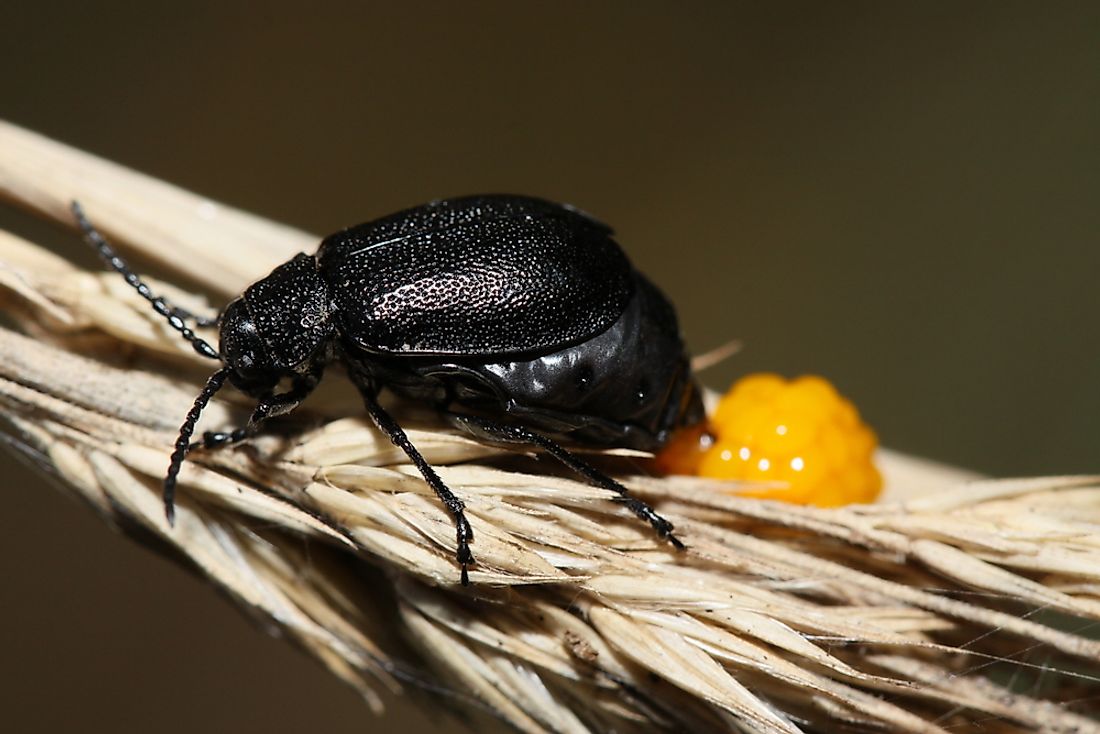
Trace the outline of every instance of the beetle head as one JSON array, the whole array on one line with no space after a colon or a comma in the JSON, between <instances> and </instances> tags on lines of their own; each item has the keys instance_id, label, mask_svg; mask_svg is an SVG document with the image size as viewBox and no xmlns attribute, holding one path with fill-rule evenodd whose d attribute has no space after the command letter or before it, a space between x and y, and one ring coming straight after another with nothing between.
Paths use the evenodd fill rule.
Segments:
<instances>
[{"instance_id":1,"label":"beetle head","mask_svg":"<svg viewBox=\"0 0 1100 734\"><path fill-rule=\"evenodd\" d=\"M272 360L242 296L231 302L222 313L220 325L220 351L229 371L229 379L239 389L249 395L257 397L271 392L281 379L281 372Z\"/></svg>"},{"instance_id":2,"label":"beetle head","mask_svg":"<svg viewBox=\"0 0 1100 734\"><path fill-rule=\"evenodd\" d=\"M317 272L315 258L300 254L248 288L245 293L227 306L220 319L221 356L229 370L229 379L237 388L254 397L270 395L282 379L308 372L319 363L327 361L333 328L327 288Z\"/></svg>"}]
</instances>

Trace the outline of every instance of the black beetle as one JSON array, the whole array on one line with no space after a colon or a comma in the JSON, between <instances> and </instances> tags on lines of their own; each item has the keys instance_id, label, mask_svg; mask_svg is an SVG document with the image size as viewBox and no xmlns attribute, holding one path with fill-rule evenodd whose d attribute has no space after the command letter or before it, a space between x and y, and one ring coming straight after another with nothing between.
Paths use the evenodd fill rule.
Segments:
<instances>
[{"instance_id":1,"label":"black beetle","mask_svg":"<svg viewBox=\"0 0 1100 734\"><path fill-rule=\"evenodd\" d=\"M315 388L327 363L343 363L377 427L406 453L455 519L462 584L467 584L473 534L458 500L376 399L381 388L433 405L455 423L487 442L531 445L543 449L594 484L616 491L621 502L679 548L672 524L616 482L559 445L659 449L675 429L703 419L701 399L690 372L673 308L658 290L630 265L607 226L576 209L525 196L487 195L437 201L338 232L324 239L316 255L300 254L248 288L213 320L196 317L154 295L94 228L74 201L73 212L88 241L200 354L224 364L209 379L182 425L164 482L164 503L170 523L174 517L174 484L188 450L234 443L253 435L265 420L292 411ZM227 380L258 402L246 427L230 432L209 432L193 445L190 440L202 409ZM186 324L220 327L220 351L216 351Z\"/></svg>"}]
</instances>

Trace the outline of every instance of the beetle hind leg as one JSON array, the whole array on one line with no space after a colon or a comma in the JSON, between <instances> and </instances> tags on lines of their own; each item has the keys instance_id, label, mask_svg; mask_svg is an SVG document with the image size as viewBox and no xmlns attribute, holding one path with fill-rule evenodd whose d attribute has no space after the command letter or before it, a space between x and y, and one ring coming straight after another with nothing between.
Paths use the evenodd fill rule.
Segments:
<instances>
[{"instance_id":1,"label":"beetle hind leg","mask_svg":"<svg viewBox=\"0 0 1100 734\"><path fill-rule=\"evenodd\" d=\"M465 505L442 480L424 457L419 452L396 421L378 402L376 395L367 390L361 390L366 407L372 419L377 426L393 443L404 451L454 519L456 532L456 558L461 567L461 582L463 586L469 586L468 566L475 562L469 545L474 537L472 528L466 518L464 512Z\"/></svg>"},{"instance_id":2,"label":"beetle hind leg","mask_svg":"<svg viewBox=\"0 0 1100 734\"><path fill-rule=\"evenodd\" d=\"M650 524L660 537L667 539L678 551L686 547L673 533L674 525L655 511L649 504L631 494L625 486L590 465L554 441L524 427L499 423L477 416L451 412L447 414L476 435L480 435L488 439L511 444L523 444L537 447L545 451L570 469L583 477L590 483L617 493L616 500L624 505L640 519Z\"/></svg>"}]
</instances>

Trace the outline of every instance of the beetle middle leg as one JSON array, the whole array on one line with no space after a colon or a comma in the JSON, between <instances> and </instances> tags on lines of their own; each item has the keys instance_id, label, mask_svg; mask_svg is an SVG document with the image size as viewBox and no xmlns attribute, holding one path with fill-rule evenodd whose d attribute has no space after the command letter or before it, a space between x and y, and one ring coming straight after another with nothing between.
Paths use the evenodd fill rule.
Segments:
<instances>
[{"instance_id":1,"label":"beetle middle leg","mask_svg":"<svg viewBox=\"0 0 1100 734\"><path fill-rule=\"evenodd\" d=\"M500 423L478 416L448 412L449 416L474 433L489 439L512 444L524 444L541 448L570 469L583 477L592 484L618 493L617 499L639 518L651 525L660 537L665 538L677 549L683 549L684 545L672 532L674 528L672 523L660 515L647 503L631 495L625 486L593 467L554 441L524 427Z\"/></svg>"},{"instance_id":2,"label":"beetle middle leg","mask_svg":"<svg viewBox=\"0 0 1100 734\"><path fill-rule=\"evenodd\" d=\"M468 566L475 561L468 545L473 539L473 531L464 514L465 505L446 485L427 461L411 442L404 431L392 416L379 404L376 394L363 388L361 392L367 409L372 419L379 429L390 439L392 443L402 449L453 517L456 525L457 543L456 557L461 566L461 581L464 586L469 585Z\"/></svg>"}]
</instances>

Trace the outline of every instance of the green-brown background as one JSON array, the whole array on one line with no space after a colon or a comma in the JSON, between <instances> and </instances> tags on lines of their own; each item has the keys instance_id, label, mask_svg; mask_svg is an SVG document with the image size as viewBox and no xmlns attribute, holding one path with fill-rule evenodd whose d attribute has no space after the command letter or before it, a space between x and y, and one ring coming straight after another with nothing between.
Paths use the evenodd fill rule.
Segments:
<instances>
[{"instance_id":1,"label":"green-brown background","mask_svg":"<svg viewBox=\"0 0 1100 734\"><path fill-rule=\"evenodd\" d=\"M1100 5L1093 3L485 3L332 4L310 13L300 3L39 4L0 10L0 116L225 201L322 233L434 197L484 191L524 192L576 203L614 225L629 253L677 302L689 344L697 352L739 336L746 350L706 378L717 387L749 369L823 373L853 397L888 445L999 475L1096 471L1100 400L1097 329L1100 213ZM107 532L81 507L3 455L4 532L0 537L0 693L8 731L369 731L429 720L400 702L383 722L372 720L354 695L299 654L256 631L202 584ZM66 235L5 209L0 225L46 240L91 267L95 261Z\"/></svg>"}]
</instances>

